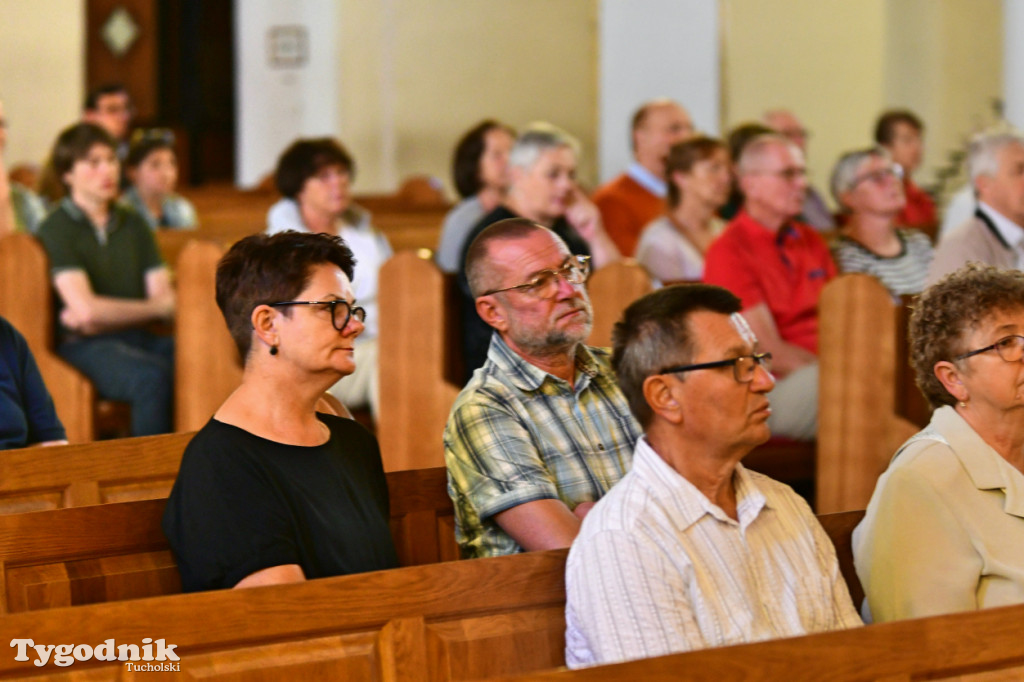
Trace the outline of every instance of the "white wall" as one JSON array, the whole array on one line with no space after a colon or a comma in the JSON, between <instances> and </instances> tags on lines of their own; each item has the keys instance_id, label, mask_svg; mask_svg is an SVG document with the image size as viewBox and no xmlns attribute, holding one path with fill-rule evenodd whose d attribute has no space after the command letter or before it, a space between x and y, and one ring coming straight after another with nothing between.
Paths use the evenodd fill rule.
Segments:
<instances>
[{"instance_id":1,"label":"white wall","mask_svg":"<svg viewBox=\"0 0 1024 682\"><path fill-rule=\"evenodd\" d=\"M85 12L83 0L3 0L0 9L0 97L3 101L9 127L5 163L9 166L21 163L42 163L60 130L78 119L84 97L85 47Z\"/></svg>"},{"instance_id":2,"label":"white wall","mask_svg":"<svg viewBox=\"0 0 1024 682\"><path fill-rule=\"evenodd\" d=\"M338 14L336 4L329 0L236 0L235 7L237 133L236 142L236 183L244 187L252 187L275 168L277 158L284 147L297 137L336 135L338 123L337 105L339 98L338 62L337 58ZM306 58L302 64L285 66L272 64L271 32L290 27L305 35L307 48Z\"/></svg>"},{"instance_id":3,"label":"white wall","mask_svg":"<svg viewBox=\"0 0 1024 682\"><path fill-rule=\"evenodd\" d=\"M600 177L603 182L620 173L632 158L630 143L630 123L633 113L642 102L659 97L669 97L682 103L689 111L698 130L713 135L720 133L719 11L717 2L706 0L601 0L599 39L599 119Z\"/></svg>"}]
</instances>

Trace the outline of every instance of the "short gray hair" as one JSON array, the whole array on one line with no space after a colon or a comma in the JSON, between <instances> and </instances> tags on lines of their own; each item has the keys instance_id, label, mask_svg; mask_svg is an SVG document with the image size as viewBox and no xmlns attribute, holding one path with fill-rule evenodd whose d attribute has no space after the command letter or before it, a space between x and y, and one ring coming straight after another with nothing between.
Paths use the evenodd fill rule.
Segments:
<instances>
[{"instance_id":1,"label":"short gray hair","mask_svg":"<svg viewBox=\"0 0 1024 682\"><path fill-rule=\"evenodd\" d=\"M886 160L891 160L891 156L887 150L880 146L876 146L844 153L836 163L831 174L830 185L831 192L839 206L845 208L841 199L842 194L852 189L862 163L872 158L880 158Z\"/></svg>"},{"instance_id":2,"label":"short gray hair","mask_svg":"<svg viewBox=\"0 0 1024 682\"><path fill-rule=\"evenodd\" d=\"M998 157L1000 152L1007 147L1015 144L1024 147L1024 137L1018 132L1003 132L996 132L982 133L972 138L967 150L967 166L972 184L982 175L995 175L998 170Z\"/></svg>"},{"instance_id":3,"label":"short gray hair","mask_svg":"<svg viewBox=\"0 0 1024 682\"><path fill-rule=\"evenodd\" d=\"M771 146L780 145L788 147L792 151L802 155L798 147L786 137L777 133L765 133L755 137L744 145L737 162L737 175L743 175L750 172L755 162L760 159L766 149Z\"/></svg>"},{"instance_id":4,"label":"short gray hair","mask_svg":"<svg viewBox=\"0 0 1024 682\"><path fill-rule=\"evenodd\" d=\"M580 152L580 146L578 140L562 129L549 123L541 122L536 122L529 125L517 139L510 152L508 161L509 165L527 169L531 168L536 162L543 152L552 149L567 147L578 157Z\"/></svg>"}]
</instances>

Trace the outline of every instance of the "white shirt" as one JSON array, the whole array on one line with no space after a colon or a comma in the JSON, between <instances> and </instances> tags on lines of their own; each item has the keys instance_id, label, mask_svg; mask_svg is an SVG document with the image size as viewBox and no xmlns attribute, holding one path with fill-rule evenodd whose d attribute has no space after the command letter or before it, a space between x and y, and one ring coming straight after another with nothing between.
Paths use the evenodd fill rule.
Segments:
<instances>
[{"instance_id":1,"label":"white shirt","mask_svg":"<svg viewBox=\"0 0 1024 682\"><path fill-rule=\"evenodd\" d=\"M567 558L566 661L570 667L616 662L696 649L765 640L857 626L861 624L839 570L834 547L806 503L787 486L738 465L733 479L736 486L738 522L733 520L665 462L642 437L636 447L633 469L589 512Z\"/></svg>"},{"instance_id":2,"label":"white shirt","mask_svg":"<svg viewBox=\"0 0 1024 682\"><path fill-rule=\"evenodd\" d=\"M1024 229L1014 222L983 202L978 202L978 206L991 221L1004 240L1013 250L1017 260L1016 267L1024 270Z\"/></svg>"},{"instance_id":3,"label":"white shirt","mask_svg":"<svg viewBox=\"0 0 1024 682\"><path fill-rule=\"evenodd\" d=\"M359 339L365 341L377 338L379 327L378 305L377 301L379 270L381 266L392 254L392 250L385 236L371 225L369 213L353 205L353 214L359 218L356 224L343 223L338 234L352 251L356 260L353 282L353 289L357 304L366 310L365 328ZM266 234L274 234L288 230L310 232L302 220L297 201L285 198L272 205L268 213Z\"/></svg>"},{"instance_id":4,"label":"white shirt","mask_svg":"<svg viewBox=\"0 0 1024 682\"><path fill-rule=\"evenodd\" d=\"M658 177L638 162L633 161L627 168L626 174L651 193L658 197L663 198L667 196L667 185L666 181Z\"/></svg>"}]
</instances>

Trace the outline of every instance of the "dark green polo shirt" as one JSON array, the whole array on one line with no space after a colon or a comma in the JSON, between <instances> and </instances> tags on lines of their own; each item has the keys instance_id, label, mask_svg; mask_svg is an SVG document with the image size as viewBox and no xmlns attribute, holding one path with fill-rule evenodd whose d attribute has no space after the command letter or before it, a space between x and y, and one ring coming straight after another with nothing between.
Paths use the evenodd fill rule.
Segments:
<instances>
[{"instance_id":1,"label":"dark green polo shirt","mask_svg":"<svg viewBox=\"0 0 1024 682\"><path fill-rule=\"evenodd\" d=\"M105 231L101 236L85 213L67 196L40 225L37 235L48 254L52 275L71 270L81 270L86 272L95 295L133 299L145 299L147 295L145 281L146 272L164 265L151 230L143 218L133 211L117 204L113 204Z\"/></svg>"}]
</instances>

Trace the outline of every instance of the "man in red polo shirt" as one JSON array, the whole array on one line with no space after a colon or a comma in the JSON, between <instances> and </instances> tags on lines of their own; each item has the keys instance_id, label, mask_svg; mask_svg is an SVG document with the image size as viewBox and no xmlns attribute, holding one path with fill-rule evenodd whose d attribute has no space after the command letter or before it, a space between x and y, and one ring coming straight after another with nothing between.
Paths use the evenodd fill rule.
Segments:
<instances>
[{"instance_id":1,"label":"man in red polo shirt","mask_svg":"<svg viewBox=\"0 0 1024 682\"><path fill-rule=\"evenodd\" d=\"M738 181L745 197L745 205L706 254L704 281L728 288L742 299L743 313L763 349L773 353L773 368L778 381L771 398L773 413L769 423L773 434L803 440L814 439L817 426L817 375L818 301L822 288L837 272L824 240L810 227L792 220L800 213L807 186L806 171L801 151L788 139L774 134L760 136L746 146L737 165Z\"/></svg>"}]
</instances>

